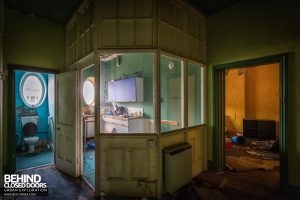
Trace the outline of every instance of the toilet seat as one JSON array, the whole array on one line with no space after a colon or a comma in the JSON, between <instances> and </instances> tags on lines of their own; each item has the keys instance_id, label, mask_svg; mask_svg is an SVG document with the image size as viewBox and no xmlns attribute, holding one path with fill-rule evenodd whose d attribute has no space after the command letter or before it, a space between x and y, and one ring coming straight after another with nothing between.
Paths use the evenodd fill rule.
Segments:
<instances>
[{"instance_id":1,"label":"toilet seat","mask_svg":"<svg viewBox=\"0 0 300 200\"><path fill-rule=\"evenodd\" d=\"M23 127L23 131L22 129L23 132L23 135L26 137L34 137L36 135L37 131L37 125L32 122L30 122L26 123Z\"/></svg>"}]
</instances>

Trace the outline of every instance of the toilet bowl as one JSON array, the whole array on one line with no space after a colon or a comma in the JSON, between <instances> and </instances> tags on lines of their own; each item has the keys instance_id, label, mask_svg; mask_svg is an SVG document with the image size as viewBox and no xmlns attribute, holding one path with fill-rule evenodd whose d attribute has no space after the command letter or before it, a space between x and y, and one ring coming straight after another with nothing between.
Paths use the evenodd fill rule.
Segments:
<instances>
[{"instance_id":1,"label":"toilet bowl","mask_svg":"<svg viewBox=\"0 0 300 200\"><path fill-rule=\"evenodd\" d=\"M35 151L35 144L39 139L39 137L35 136L37 132L38 122L38 116L28 116L24 117L21 117L22 130L23 134L24 142L28 149L28 153L34 153Z\"/></svg>"},{"instance_id":2,"label":"toilet bowl","mask_svg":"<svg viewBox=\"0 0 300 200\"><path fill-rule=\"evenodd\" d=\"M39 139L39 137L35 136L33 137L25 137L24 140L25 145L28 147L28 153L34 153L35 151L35 144Z\"/></svg>"}]
</instances>

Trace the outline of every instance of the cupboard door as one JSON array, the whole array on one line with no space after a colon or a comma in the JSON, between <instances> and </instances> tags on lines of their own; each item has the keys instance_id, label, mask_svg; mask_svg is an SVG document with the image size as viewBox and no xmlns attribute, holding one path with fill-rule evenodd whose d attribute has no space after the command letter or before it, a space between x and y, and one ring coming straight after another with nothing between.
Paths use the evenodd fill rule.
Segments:
<instances>
[{"instance_id":1,"label":"cupboard door","mask_svg":"<svg viewBox=\"0 0 300 200\"><path fill-rule=\"evenodd\" d=\"M124 97L125 93L124 89L125 91L124 82L123 84L124 80L118 80L120 81L115 81L116 85L116 102L124 102Z\"/></svg>"},{"instance_id":2,"label":"cupboard door","mask_svg":"<svg viewBox=\"0 0 300 200\"><path fill-rule=\"evenodd\" d=\"M108 101L111 102L115 102L116 100L116 82L108 82Z\"/></svg>"},{"instance_id":3,"label":"cupboard door","mask_svg":"<svg viewBox=\"0 0 300 200\"><path fill-rule=\"evenodd\" d=\"M125 94L125 98L124 100L128 102L135 102L137 101L136 96L136 78L134 77L132 78L131 78L124 80Z\"/></svg>"}]
</instances>

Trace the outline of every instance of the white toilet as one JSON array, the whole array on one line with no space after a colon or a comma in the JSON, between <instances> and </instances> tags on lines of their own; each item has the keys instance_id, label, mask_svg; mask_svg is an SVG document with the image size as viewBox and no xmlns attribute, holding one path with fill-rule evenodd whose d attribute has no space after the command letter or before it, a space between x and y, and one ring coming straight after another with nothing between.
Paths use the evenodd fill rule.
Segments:
<instances>
[{"instance_id":1,"label":"white toilet","mask_svg":"<svg viewBox=\"0 0 300 200\"><path fill-rule=\"evenodd\" d=\"M28 153L34 153L35 151L35 144L39 139L38 135L37 137L36 135L38 127L38 116L28 116L24 117L21 117L22 134L23 134L25 146L26 144L28 148Z\"/></svg>"}]
</instances>

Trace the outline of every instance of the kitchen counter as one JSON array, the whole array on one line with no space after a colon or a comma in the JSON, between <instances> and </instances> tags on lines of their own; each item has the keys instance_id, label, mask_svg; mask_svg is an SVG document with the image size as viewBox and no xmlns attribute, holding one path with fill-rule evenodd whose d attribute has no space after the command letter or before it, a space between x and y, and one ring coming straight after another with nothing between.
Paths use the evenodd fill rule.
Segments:
<instances>
[{"instance_id":1,"label":"kitchen counter","mask_svg":"<svg viewBox=\"0 0 300 200\"><path fill-rule=\"evenodd\" d=\"M145 119L142 117L133 117L127 118L121 115L107 115L103 114L102 117L102 124L104 132L109 133L138 133L149 132L149 119Z\"/></svg>"},{"instance_id":2,"label":"kitchen counter","mask_svg":"<svg viewBox=\"0 0 300 200\"><path fill-rule=\"evenodd\" d=\"M130 117L128 118L121 115L102 115L103 118L107 118L119 120L126 121L134 119L140 119L144 117Z\"/></svg>"}]
</instances>

